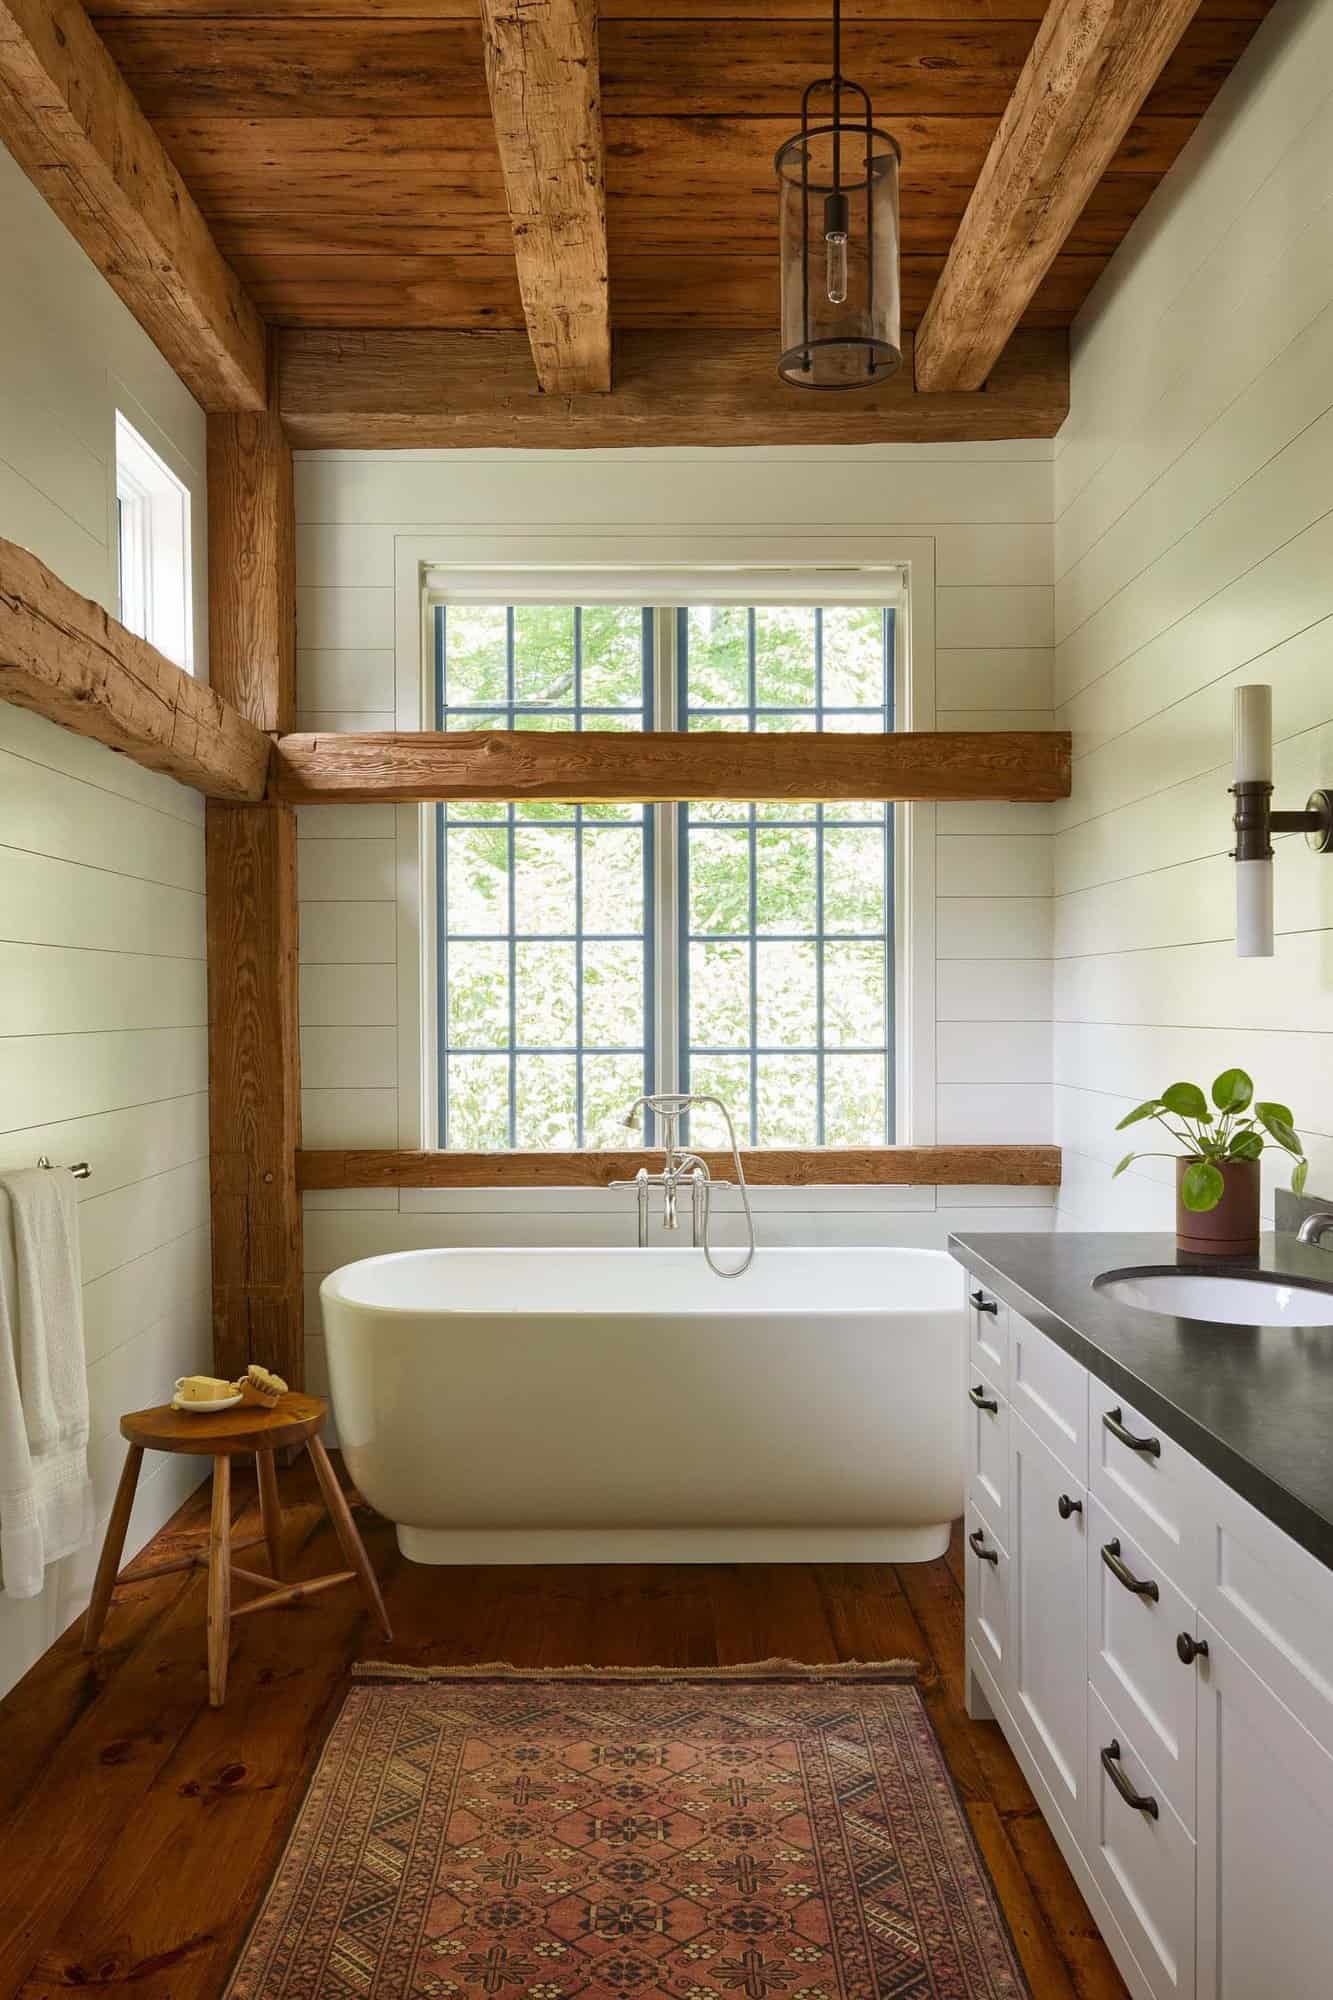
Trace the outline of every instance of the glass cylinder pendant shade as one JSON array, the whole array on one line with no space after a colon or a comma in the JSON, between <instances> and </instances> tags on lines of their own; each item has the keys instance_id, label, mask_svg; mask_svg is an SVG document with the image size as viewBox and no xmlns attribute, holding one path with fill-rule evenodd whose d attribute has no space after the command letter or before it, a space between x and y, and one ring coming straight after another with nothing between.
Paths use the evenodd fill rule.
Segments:
<instances>
[{"instance_id":1,"label":"glass cylinder pendant shade","mask_svg":"<svg viewBox=\"0 0 1333 2000\"><path fill-rule=\"evenodd\" d=\"M894 138L872 125L869 100L856 84L839 77L812 85L804 97L802 130L779 148L775 161L780 190L781 352L779 374L794 386L827 390L864 388L888 380L901 366L899 242L899 148Z\"/></svg>"}]
</instances>

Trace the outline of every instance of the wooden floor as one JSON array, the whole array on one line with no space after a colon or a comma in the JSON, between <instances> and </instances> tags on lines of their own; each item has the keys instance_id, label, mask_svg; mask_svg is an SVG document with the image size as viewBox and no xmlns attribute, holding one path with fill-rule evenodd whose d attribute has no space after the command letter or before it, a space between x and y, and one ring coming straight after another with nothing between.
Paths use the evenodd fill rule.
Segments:
<instances>
[{"instance_id":1,"label":"wooden floor","mask_svg":"<svg viewBox=\"0 0 1333 2000\"><path fill-rule=\"evenodd\" d=\"M222 1992L231 1963L275 1864L320 1745L345 1690L349 1662L386 1653L350 1586L237 1624L226 1710L209 1710L203 1653L204 1578L180 1574L117 1593L97 1660L83 1658L76 1629L65 1635L0 1706L0 1995L50 2000L76 1989L132 1993L136 2000L208 2000ZM921 1663L923 1692L1038 2000L1122 2000L1126 1992L997 1727L968 1722L963 1707L961 1557L919 1566L771 1566L430 1569L405 1562L387 1523L359 1513L398 1636L388 1655L401 1661L709 1665L784 1656L812 1663L911 1656ZM282 1474L290 1575L335 1567L336 1552L304 1461ZM193 1497L142 1558L161 1560L205 1541L207 1487ZM246 1533L258 1533L257 1495L243 1483L234 1502Z\"/></svg>"}]
</instances>

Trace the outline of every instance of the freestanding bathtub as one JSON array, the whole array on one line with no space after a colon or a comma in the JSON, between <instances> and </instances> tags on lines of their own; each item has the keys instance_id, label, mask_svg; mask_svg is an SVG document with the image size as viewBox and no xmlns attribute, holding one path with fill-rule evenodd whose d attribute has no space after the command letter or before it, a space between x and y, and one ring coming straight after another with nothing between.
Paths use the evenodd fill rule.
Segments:
<instances>
[{"instance_id":1,"label":"freestanding bathtub","mask_svg":"<svg viewBox=\"0 0 1333 2000\"><path fill-rule=\"evenodd\" d=\"M743 1278L719 1280L690 1249L429 1249L374 1257L344 1267L323 1280L321 1295L337 1433L352 1476L367 1500L396 1524L402 1553L421 1563L657 1561L912 1561L940 1556L962 1505L965 1336L962 1270L941 1252L905 1249L762 1249Z\"/></svg>"}]
</instances>

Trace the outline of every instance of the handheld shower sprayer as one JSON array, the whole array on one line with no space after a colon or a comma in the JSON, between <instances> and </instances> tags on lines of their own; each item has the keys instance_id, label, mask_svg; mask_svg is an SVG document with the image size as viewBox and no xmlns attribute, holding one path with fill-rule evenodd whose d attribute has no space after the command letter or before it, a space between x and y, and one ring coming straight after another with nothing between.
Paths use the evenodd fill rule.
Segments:
<instances>
[{"instance_id":1,"label":"handheld shower sprayer","mask_svg":"<svg viewBox=\"0 0 1333 2000\"><path fill-rule=\"evenodd\" d=\"M667 1180L674 1189L675 1180L688 1172L702 1176L704 1184L704 1223L702 1247L707 1267L718 1277L731 1278L742 1276L753 1261L756 1247L753 1215L733 1119L724 1101L709 1093L662 1092L644 1094L635 1100L624 1121L626 1129L636 1129L644 1107L662 1121ZM697 1154L681 1150L678 1137L680 1121L692 1106L711 1105L721 1114L725 1124L746 1224L747 1244L741 1263L729 1270L715 1261L711 1243L711 1178L706 1164Z\"/></svg>"}]
</instances>

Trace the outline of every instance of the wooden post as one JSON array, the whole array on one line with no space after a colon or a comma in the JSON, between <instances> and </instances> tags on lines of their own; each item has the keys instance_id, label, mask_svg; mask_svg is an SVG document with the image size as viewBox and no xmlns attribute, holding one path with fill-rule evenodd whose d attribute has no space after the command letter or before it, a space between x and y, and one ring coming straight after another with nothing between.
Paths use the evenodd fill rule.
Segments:
<instances>
[{"instance_id":1,"label":"wooden post","mask_svg":"<svg viewBox=\"0 0 1333 2000\"><path fill-rule=\"evenodd\" d=\"M214 1366L221 1375L236 1376L253 1360L273 1369L298 1389L304 1377L302 1215L295 1171L299 1136L300 1070L297 1007L298 936L295 815L288 805L265 803L207 811L207 877ZM294 707L294 538L290 453L276 417L223 415L208 420L211 672L216 689L262 730L288 730Z\"/></svg>"}]
</instances>

